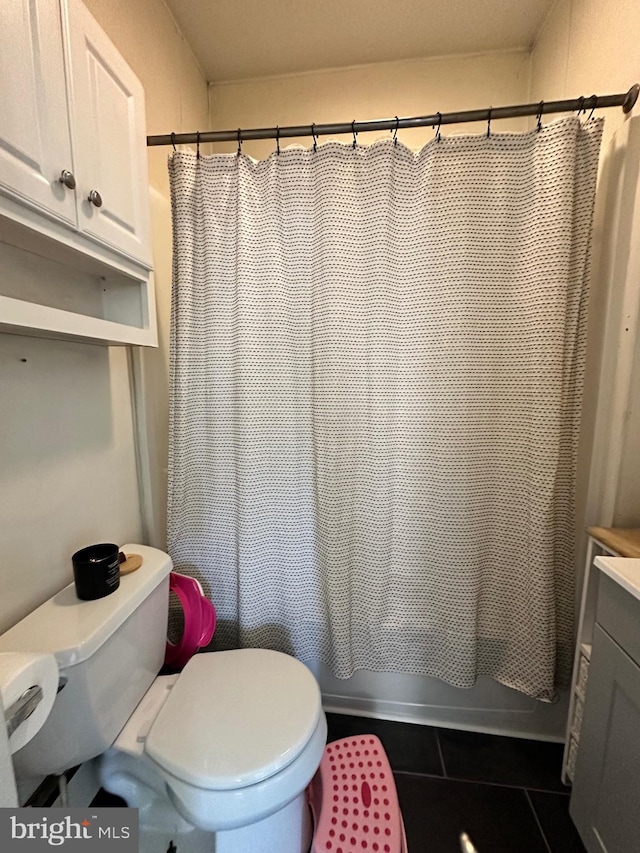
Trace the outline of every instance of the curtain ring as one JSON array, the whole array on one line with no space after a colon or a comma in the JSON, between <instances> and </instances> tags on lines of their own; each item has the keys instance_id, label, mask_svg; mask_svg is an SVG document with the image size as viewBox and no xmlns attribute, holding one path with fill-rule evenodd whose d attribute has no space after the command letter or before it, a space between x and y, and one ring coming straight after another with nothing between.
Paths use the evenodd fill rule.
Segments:
<instances>
[{"instance_id":1,"label":"curtain ring","mask_svg":"<svg viewBox=\"0 0 640 853\"><path fill-rule=\"evenodd\" d=\"M579 118L580 114L584 111L584 104L585 98L584 96L580 96L578 100L577 114Z\"/></svg>"},{"instance_id":2,"label":"curtain ring","mask_svg":"<svg viewBox=\"0 0 640 853\"><path fill-rule=\"evenodd\" d=\"M196 154L198 161L200 158L200 131L196 131Z\"/></svg>"},{"instance_id":3,"label":"curtain ring","mask_svg":"<svg viewBox=\"0 0 640 853\"><path fill-rule=\"evenodd\" d=\"M237 153L238 157L242 152L242 139L241 128L238 128L237 133L237 140L238 144Z\"/></svg>"},{"instance_id":4,"label":"curtain ring","mask_svg":"<svg viewBox=\"0 0 640 853\"><path fill-rule=\"evenodd\" d=\"M491 122L492 110L492 106L490 106L488 110L488 123L486 136L489 138L491 134Z\"/></svg>"},{"instance_id":5,"label":"curtain ring","mask_svg":"<svg viewBox=\"0 0 640 853\"><path fill-rule=\"evenodd\" d=\"M313 123L311 127L311 132L313 139L313 148L314 154L317 150L317 138L315 132L315 123Z\"/></svg>"},{"instance_id":6,"label":"curtain ring","mask_svg":"<svg viewBox=\"0 0 640 853\"><path fill-rule=\"evenodd\" d=\"M594 94L595 95L592 95L593 102L593 106L587 120L591 120L598 105L598 96Z\"/></svg>"},{"instance_id":7,"label":"curtain ring","mask_svg":"<svg viewBox=\"0 0 640 853\"><path fill-rule=\"evenodd\" d=\"M442 114L439 112L437 112L438 120L438 122L435 133L435 138L438 143L441 141L441 128Z\"/></svg>"},{"instance_id":8,"label":"curtain ring","mask_svg":"<svg viewBox=\"0 0 640 853\"><path fill-rule=\"evenodd\" d=\"M393 142L394 146L397 146L397 136L399 125L399 118L396 114L395 118L396 120L396 124L395 129L393 133Z\"/></svg>"},{"instance_id":9,"label":"curtain ring","mask_svg":"<svg viewBox=\"0 0 640 853\"><path fill-rule=\"evenodd\" d=\"M173 151L175 152L177 151L175 141L175 132L171 132L171 143L173 147Z\"/></svg>"},{"instance_id":10,"label":"curtain ring","mask_svg":"<svg viewBox=\"0 0 640 853\"><path fill-rule=\"evenodd\" d=\"M279 126L277 126L276 129L276 137L277 151L277 155L280 155L280 135Z\"/></svg>"},{"instance_id":11,"label":"curtain ring","mask_svg":"<svg viewBox=\"0 0 640 853\"><path fill-rule=\"evenodd\" d=\"M352 124L353 143L352 145L353 149L355 149L357 145L357 133L355 129L355 119L354 121L353 119Z\"/></svg>"},{"instance_id":12,"label":"curtain ring","mask_svg":"<svg viewBox=\"0 0 640 853\"><path fill-rule=\"evenodd\" d=\"M537 131L540 131L542 128L542 117L543 111L544 101L541 101L539 104L537 116Z\"/></svg>"}]
</instances>

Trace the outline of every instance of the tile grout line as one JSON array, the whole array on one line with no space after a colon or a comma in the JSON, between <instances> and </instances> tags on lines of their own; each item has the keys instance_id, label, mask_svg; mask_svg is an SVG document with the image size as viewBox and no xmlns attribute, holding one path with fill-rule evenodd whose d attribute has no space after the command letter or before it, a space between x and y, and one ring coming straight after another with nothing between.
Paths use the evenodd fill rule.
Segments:
<instances>
[{"instance_id":1,"label":"tile grout line","mask_svg":"<svg viewBox=\"0 0 640 853\"><path fill-rule=\"evenodd\" d=\"M543 839L545 845L547 849L548 853L553 853L546 835L541 824L535 808L529 794L529 792L525 787L524 792L527 801L533 814L536 824Z\"/></svg>"},{"instance_id":2,"label":"tile grout line","mask_svg":"<svg viewBox=\"0 0 640 853\"><path fill-rule=\"evenodd\" d=\"M441 765L442 772L444 778L448 778L440 741L438 732L436 727L435 734Z\"/></svg>"},{"instance_id":3,"label":"tile grout line","mask_svg":"<svg viewBox=\"0 0 640 853\"><path fill-rule=\"evenodd\" d=\"M456 782L464 784L481 785L511 789L512 790L529 790L538 793L550 794L568 798L571 795L567 792L557 791L545 788L537 788L532 786L524 787L526 786L478 779L469 779L461 777L442 776L435 774L431 774L418 771L408 770L397 770L392 767L392 773L402 775L410 775L438 780L446 779L448 781Z\"/></svg>"}]
</instances>

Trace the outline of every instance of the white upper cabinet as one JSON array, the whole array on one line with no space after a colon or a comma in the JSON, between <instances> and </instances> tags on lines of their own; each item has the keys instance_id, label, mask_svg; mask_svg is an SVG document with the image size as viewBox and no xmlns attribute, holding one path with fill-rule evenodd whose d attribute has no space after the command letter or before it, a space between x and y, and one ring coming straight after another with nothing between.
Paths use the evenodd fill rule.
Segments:
<instances>
[{"instance_id":1,"label":"white upper cabinet","mask_svg":"<svg viewBox=\"0 0 640 853\"><path fill-rule=\"evenodd\" d=\"M46 215L52 215L72 226L76 225L76 200L74 191L59 180L64 170L67 183L73 184L73 165L69 124L60 8L58 0L3 0L0 15L0 190Z\"/></svg>"},{"instance_id":2,"label":"white upper cabinet","mask_svg":"<svg viewBox=\"0 0 640 853\"><path fill-rule=\"evenodd\" d=\"M143 87L80 0L0 0L0 270L0 332L57 337L113 345L158 345L153 284Z\"/></svg>"},{"instance_id":3,"label":"white upper cabinet","mask_svg":"<svg viewBox=\"0 0 640 853\"><path fill-rule=\"evenodd\" d=\"M80 230L146 264L150 264L149 207L145 134L144 93L141 84L93 18L79 0L68 0L68 65L74 150L77 176L78 220Z\"/></svg>"},{"instance_id":4,"label":"white upper cabinet","mask_svg":"<svg viewBox=\"0 0 640 853\"><path fill-rule=\"evenodd\" d=\"M151 261L144 95L140 82L80 0L0 0L0 191L13 200L64 225L150 270ZM42 222L29 215L24 221L41 232L46 228ZM0 205L0 213L12 215L12 206Z\"/></svg>"}]
</instances>

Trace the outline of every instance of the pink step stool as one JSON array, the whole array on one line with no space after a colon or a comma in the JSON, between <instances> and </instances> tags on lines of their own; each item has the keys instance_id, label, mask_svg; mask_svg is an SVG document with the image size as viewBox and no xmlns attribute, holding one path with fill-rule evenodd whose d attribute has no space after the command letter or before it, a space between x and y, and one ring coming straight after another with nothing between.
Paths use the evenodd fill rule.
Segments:
<instances>
[{"instance_id":1,"label":"pink step stool","mask_svg":"<svg viewBox=\"0 0 640 853\"><path fill-rule=\"evenodd\" d=\"M314 819L315 828L311 853L407 853L406 838L394 780L387 756L379 739L373 735L362 735L339 740L328 744L317 772L308 788L308 796Z\"/></svg>"}]
</instances>

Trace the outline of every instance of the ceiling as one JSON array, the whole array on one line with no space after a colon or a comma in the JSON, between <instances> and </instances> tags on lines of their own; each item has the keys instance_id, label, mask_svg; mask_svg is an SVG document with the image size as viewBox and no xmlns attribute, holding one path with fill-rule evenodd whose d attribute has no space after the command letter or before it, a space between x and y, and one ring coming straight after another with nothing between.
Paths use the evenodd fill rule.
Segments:
<instances>
[{"instance_id":1,"label":"ceiling","mask_svg":"<svg viewBox=\"0 0 640 853\"><path fill-rule=\"evenodd\" d=\"M530 47L553 0L166 0L210 82L234 80L410 58Z\"/></svg>"}]
</instances>

